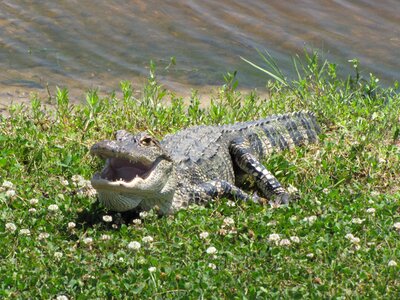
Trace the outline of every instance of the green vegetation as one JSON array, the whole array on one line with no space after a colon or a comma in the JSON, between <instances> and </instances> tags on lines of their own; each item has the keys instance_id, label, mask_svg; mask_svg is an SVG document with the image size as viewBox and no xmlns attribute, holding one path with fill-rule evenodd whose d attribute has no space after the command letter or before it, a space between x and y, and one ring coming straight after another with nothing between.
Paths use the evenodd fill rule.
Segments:
<instances>
[{"instance_id":1,"label":"green vegetation","mask_svg":"<svg viewBox=\"0 0 400 300\"><path fill-rule=\"evenodd\" d=\"M136 98L128 81L121 83L122 96L99 98L95 90L87 93L86 104L74 106L69 103L67 90L59 90L52 108L46 110L38 99L32 99L31 107L15 106L10 108L10 117L0 117L0 298L84 299L103 298L227 298L338 298L400 298L400 163L399 134L400 96L397 85L392 88L381 88L373 75L364 80L360 75L357 61L353 61L355 74L345 79L338 78L336 65L319 61L317 54L306 56L306 64L294 63L299 78L289 82L281 72L275 73L275 80L268 82L269 99L259 98L255 92L245 95L238 92L234 72L225 76L226 84L217 91L209 106L200 106L199 95L194 91L190 99L177 98L157 83L153 67L140 99ZM124 128L133 132L146 130L158 137L194 124L218 124L255 119L269 115L302 109L315 111L323 128L320 143L267 157L265 163L286 186L296 186L301 196L298 202L279 208L248 203L237 203L222 199L205 207L192 207L173 216L159 218L152 212L140 216L112 214L97 205L95 198L85 188L87 181L102 165L101 161L90 156L87 151L95 141L111 137L116 130Z\"/></svg>"}]
</instances>

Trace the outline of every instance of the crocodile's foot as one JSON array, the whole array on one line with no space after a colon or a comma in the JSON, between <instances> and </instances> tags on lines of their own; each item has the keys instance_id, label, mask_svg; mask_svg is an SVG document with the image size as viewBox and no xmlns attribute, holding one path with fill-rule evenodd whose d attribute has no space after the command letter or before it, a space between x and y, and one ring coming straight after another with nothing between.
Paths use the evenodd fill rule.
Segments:
<instances>
[{"instance_id":1,"label":"crocodile's foot","mask_svg":"<svg viewBox=\"0 0 400 300\"><path fill-rule=\"evenodd\" d=\"M254 192L252 196L253 202L261 205L265 205L268 204L268 199L264 198L265 197L261 197L256 193L258 192Z\"/></svg>"},{"instance_id":2,"label":"crocodile's foot","mask_svg":"<svg viewBox=\"0 0 400 300\"><path fill-rule=\"evenodd\" d=\"M288 205L291 200L293 199L291 195L289 193L285 192L284 192L277 195L272 196L269 202L269 204L273 207L278 207L282 205Z\"/></svg>"}]
</instances>

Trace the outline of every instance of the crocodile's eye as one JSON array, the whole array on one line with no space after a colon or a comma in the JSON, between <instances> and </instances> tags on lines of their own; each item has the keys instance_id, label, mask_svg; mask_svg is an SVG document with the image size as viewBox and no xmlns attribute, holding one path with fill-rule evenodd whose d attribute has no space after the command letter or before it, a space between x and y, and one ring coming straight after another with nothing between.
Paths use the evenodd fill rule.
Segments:
<instances>
[{"instance_id":1,"label":"crocodile's eye","mask_svg":"<svg viewBox=\"0 0 400 300\"><path fill-rule=\"evenodd\" d=\"M150 136L145 136L140 139L140 144L144 146L156 146L158 144L157 141Z\"/></svg>"}]
</instances>

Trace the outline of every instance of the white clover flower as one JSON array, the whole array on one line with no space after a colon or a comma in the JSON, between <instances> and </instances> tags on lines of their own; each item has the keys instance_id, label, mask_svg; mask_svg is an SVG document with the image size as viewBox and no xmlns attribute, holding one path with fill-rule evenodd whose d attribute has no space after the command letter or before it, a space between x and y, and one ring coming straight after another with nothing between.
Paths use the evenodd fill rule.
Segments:
<instances>
[{"instance_id":1,"label":"white clover flower","mask_svg":"<svg viewBox=\"0 0 400 300\"><path fill-rule=\"evenodd\" d=\"M13 223L6 223L5 226L6 231L11 232L15 232L17 228L15 224Z\"/></svg>"},{"instance_id":2,"label":"white clover flower","mask_svg":"<svg viewBox=\"0 0 400 300\"><path fill-rule=\"evenodd\" d=\"M209 233L205 231L206 232L201 232L199 235L200 238L203 239L207 239L209 237Z\"/></svg>"},{"instance_id":3,"label":"white clover flower","mask_svg":"<svg viewBox=\"0 0 400 300\"><path fill-rule=\"evenodd\" d=\"M29 229L21 229L19 232L19 234L29 236L31 235L31 233Z\"/></svg>"},{"instance_id":4,"label":"white clover flower","mask_svg":"<svg viewBox=\"0 0 400 300\"><path fill-rule=\"evenodd\" d=\"M66 296L64 295L60 295L56 297L56 300L68 300L70 299Z\"/></svg>"},{"instance_id":5,"label":"white clover flower","mask_svg":"<svg viewBox=\"0 0 400 300\"><path fill-rule=\"evenodd\" d=\"M89 188L93 188L91 184L91 180L85 180L85 187Z\"/></svg>"},{"instance_id":6,"label":"white clover flower","mask_svg":"<svg viewBox=\"0 0 400 300\"><path fill-rule=\"evenodd\" d=\"M397 262L393 260L391 260L388 262L388 266L391 267L396 267L397 266Z\"/></svg>"},{"instance_id":7,"label":"white clover flower","mask_svg":"<svg viewBox=\"0 0 400 300\"><path fill-rule=\"evenodd\" d=\"M104 235L101 235L100 239L104 241L112 239L111 238L111 236L106 234L102 234Z\"/></svg>"},{"instance_id":8,"label":"white clover flower","mask_svg":"<svg viewBox=\"0 0 400 300\"><path fill-rule=\"evenodd\" d=\"M209 247L206 249L206 253L209 254L215 254L219 251L214 247L213 246Z\"/></svg>"},{"instance_id":9,"label":"white clover flower","mask_svg":"<svg viewBox=\"0 0 400 300\"><path fill-rule=\"evenodd\" d=\"M75 183L85 180L84 179L81 175L73 175L71 178L71 180Z\"/></svg>"},{"instance_id":10,"label":"white clover flower","mask_svg":"<svg viewBox=\"0 0 400 300\"><path fill-rule=\"evenodd\" d=\"M143 211L139 213L139 217L142 219L146 219L149 215L150 214L146 211Z\"/></svg>"},{"instance_id":11,"label":"white clover flower","mask_svg":"<svg viewBox=\"0 0 400 300\"><path fill-rule=\"evenodd\" d=\"M97 191L91 186L90 182L85 182L87 183L78 183L77 186L79 188L77 191L77 195L80 196L93 197L97 195Z\"/></svg>"},{"instance_id":12,"label":"white clover flower","mask_svg":"<svg viewBox=\"0 0 400 300\"><path fill-rule=\"evenodd\" d=\"M107 223L112 222L113 219L112 216L108 215L104 215L102 218L104 222L109 222Z\"/></svg>"},{"instance_id":13,"label":"white clover flower","mask_svg":"<svg viewBox=\"0 0 400 300\"><path fill-rule=\"evenodd\" d=\"M69 185L69 181L65 179L61 179L60 183L64 186L68 186Z\"/></svg>"},{"instance_id":14,"label":"white clover flower","mask_svg":"<svg viewBox=\"0 0 400 300\"><path fill-rule=\"evenodd\" d=\"M61 252L56 252L55 251L54 256L56 259L61 259L63 257L63 253Z\"/></svg>"},{"instance_id":15,"label":"white clover flower","mask_svg":"<svg viewBox=\"0 0 400 300\"><path fill-rule=\"evenodd\" d=\"M2 187L5 189L13 189L14 185L11 181L10 181L5 180L4 182L3 180Z\"/></svg>"},{"instance_id":16,"label":"white clover flower","mask_svg":"<svg viewBox=\"0 0 400 300\"><path fill-rule=\"evenodd\" d=\"M236 203L234 201L230 200L229 199L226 203L227 206L230 207L235 207L236 205Z\"/></svg>"},{"instance_id":17,"label":"white clover flower","mask_svg":"<svg viewBox=\"0 0 400 300\"><path fill-rule=\"evenodd\" d=\"M310 259L314 257L314 254L313 253L309 253L305 256L309 258L310 258Z\"/></svg>"},{"instance_id":18,"label":"white clover flower","mask_svg":"<svg viewBox=\"0 0 400 300\"><path fill-rule=\"evenodd\" d=\"M142 242L146 243L150 243L154 241L153 237L151 236L146 236L142 238Z\"/></svg>"},{"instance_id":19,"label":"white clover flower","mask_svg":"<svg viewBox=\"0 0 400 300\"><path fill-rule=\"evenodd\" d=\"M233 219L234 218L229 217L225 217L223 221L224 225L229 226L234 226L235 222Z\"/></svg>"},{"instance_id":20,"label":"white clover flower","mask_svg":"<svg viewBox=\"0 0 400 300\"><path fill-rule=\"evenodd\" d=\"M310 216L308 219L309 224L310 223L314 223L317 219L317 216L313 215L314 216Z\"/></svg>"},{"instance_id":21,"label":"white clover flower","mask_svg":"<svg viewBox=\"0 0 400 300\"><path fill-rule=\"evenodd\" d=\"M287 192L290 194L294 194L298 193L298 189L294 186L290 184L289 184L287 188Z\"/></svg>"},{"instance_id":22,"label":"white clover flower","mask_svg":"<svg viewBox=\"0 0 400 300\"><path fill-rule=\"evenodd\" d=\"M148 270L151 274L152 273L156 271L156 267L152 266L154 267L149 267Z\"/></svg>"},{"instance_id":23,"label":"white clover flower","mask_svg":"<svg viewBox=\"0 0 400 300\"><path fill-rule=\"evenodd\" d=\"M139 219L135 219L131 222L136 225L139 225L143 222Z\"/></svg>"},{"instance_id":24,"label":"white clover flower","mask_svg":"<svg viewBox=\"0 0 400 300\"><path fill-rule=\"evenodd\" d=\"M77 187L86 188L90 185L90 181L83 178L82 179L76 182Z\"/></svg>"},{"instance_id":25,"label":"white clover flower","mask_svg":"<svg viewBox=\"0 0 400 300\"><path fill-rule=\"evenodd\" d=\"M41 240L46 239L50 236L49 233L45 232L41 232L38 236L38 240Z\"/></svg>"},{"instance_id":26,"label":"white clover flower","mask_svg":"<svg viewBox=\"0 0 400 300\"><path fill-rule=\"evenodd\" d=\"M354 224L362 224L365 220L366 219L354 218L353 218L351 222Z\"/></svg>"},{"instance_id":27,"label":"white clover flower","mask_svg":"<svg viewBox=\"0 0 400 300\"><path fill-rule=\"evenodd\" d=\"M29 200L30 205L33 205L31 206L36 205L37 205L39 201L38 199L34 198Z\"/></svg>"},{"instance_id":28,"label":"white clover flower","mask_svg":"<svg viewBox=\"0 0 400 300\"><path fill-rule=\"evenodd\" d=\"M222 227L219 231L218 229L218 234L224 236L228 234L228 230L227 230L223 228Z\"/></svg>"},{"instance_id":29,"label":"white clover flower","mask_svg":"<svg viewBox=\"0 0 400 300\"><path fill-rule=\"evenodd\" d=\"M349 240L350 242L354 244L358 244L360 243L360 239L359 238L354 236L353 234L349 233L347 234L346 234L345 238Z\"/></svg>"},{"instance_id":30,"label":"white clover flower","mask_svg":"<svg viewBox=\"0 0 400 300\"><path fill-rule=\"evenodd\" d=\"M214 270L217 268L215 264L214 263L210 263L209 262L208 267Z\"/></svg>"},{"instance_id":31,"label":"white clover flower","mask_svg":"<svg viewBox=\"0 0 400 300\"><path fill-rule=\"evenodd\" d=\"M329 194L330 190L327 188L325 188L321 191L325 194Z\"/></svg>"},{"instance_id":32,"label":"white clover flower","mask_svg":"<svg viewBox=\"0 0 400 300\"><path fill-rule=\"evenodd\" d=\"M36 208L31 208L27 211L29 211L29 213L35 213L37 211Z\"/></svg>"},{"instance_id":33,"label":"white clover flower","mask_svg":"<svg viewBox=\"0 0 400 300\"><path fill-rule=\"evenodd\" d=\"M48 206L48 210L51 212L53 212L53 213L58 211L59 209L58 205L56 204L52 204Z\"/></svg>"},{"instance_id":34,"label":"white clover flower","mask_svg":"<svg viewBox=\"0 0 400 300\"><path fill-rule=\"evenodd\" d=\"M275 233L274 234L270 234L268 238L268 241L271 242L278 242L280 239L280 235Z\"/></svg>"},{"instance_id":35,"label":"white clover flower","mask_svg":"<svg viewBox=\"0 0 400 300\"><path fill-rule=\"evenodd\" d=\"M97 194L97 190L92 187L93 186L88 186L85 191L85 195L88 197L95 197Z\"/></svg>"},{"instance_id":36,"label":"white clover flower","mask_svg":"<svg viewBox=\"0 0 400 300\"><path fill-rule=\"evenodd\" d=\"M11 190L7 190L5 194L6 198L12 198L16 196L16 194L15 190L9 189Z\"/></svg>"},{"instance_id":37,"label":"white clover flower","mask_svg":"<svg viewBox=\"0 0 400 300\"><path fill-rule=\"evenodd\" d=\"M93 243L93 238L89 237L87 237L82 240L84 244L89 245Z\"/></svg>"},{"instance_id":38,"label":"white clover flower","mask_svg":"<svg viewBox=\"0 0 400 300\"><path fill-rule=\"evenodd\" d=\"M279 245L285 247L287 247L291 245L291 243L289 239L283 239L279 241Z\"/></svg>"},{"instance_id":39,"label":"white clover flower","mask_svg":"<svg viewBox=\"0 0 400 300\"><path fill-rule=\"evenodd\" d=\"M308 217L303 218L303 222L308 222L306 223L312 224L317 220L317 216L313 215Z\"/></svg>"},{"instance_id":40,"label":"white clover flower","mask_svg":"<svg viewBox=\"0 0 400 300\"><path fill-rule=\"evenodd\" d=\"M300 243L300 238L296 236L292 236L291 235L290 240L295 243Z\"/></svg>"},{"instance_id":41,"label":"white clover flower","mask_svg":"<svg viewBox=\"0 0 400 300\"><path fill-rule=\"evenodd\" d=\"M375 208L369 208L365 211L370 214L375 214L376 210Z\"/></svg>"},{"instance_id":42,"label":"white clover flower","mask_svg":"<svg viewBox=\"0 0 400 300\"><path fill-rule=\"evenodd\" d=\"M69 228L67 229L72 229L76 227L76 224L73 222L69 222L67 226Z\"/></svg>"},{"instance_id":43,"label":"white clover flower","mask_svg":"<svg viewBox=\"0 0 400 300\"><path fill-rule=\"evenodd\" d=\"M354 235L350 233L349 233L345 235L345 238L350 240L354 238Z\"/></svg>"},{"instance_id":44,"label":"white clover flower","mask_svg":"<svg viewBox=\"0 0 400 300\"><path fill-rule=\"evenodd\" d=\"M393 224L394 229L400 231L400 222L397 222Z\"/></svg>"},{"instance_id":45,"label":"white clover flower","mask_svg":"<svg viewBox=\"0 0 400 300\"><path fill-rule=\"evenodd\" d=\"M140 243L136 241L133 241L129 243L127 247L132 250L139 250L141 248L141 244Z\"/></svg>"}]
</instances>

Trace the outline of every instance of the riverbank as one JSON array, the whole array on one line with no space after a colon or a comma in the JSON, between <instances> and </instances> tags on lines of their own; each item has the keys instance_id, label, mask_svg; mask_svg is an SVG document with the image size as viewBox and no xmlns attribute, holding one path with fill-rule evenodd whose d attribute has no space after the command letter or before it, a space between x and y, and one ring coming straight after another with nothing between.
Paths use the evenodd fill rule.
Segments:
<instances>
[{"instance_id":1,"label":"riverbank","mask_svg":"<svg viewBox=\"0 0 400 300\"><path fill-rule=\"evenodd\" d=\"M68 82L59 87L51 85L38 87L26 85L20 83L13 85L4 85L0 84L0 114L8 115L9 106L17 105L30 106L31 99L40 99L42 105L50 108L55 107L57 102L56 97L57 93L57 89L63 89L67 85L69 103L73 105L85 104L86 99L86 91L93 89L100 98L106 98L112 95L120 99L123 95L120 86L120 82L110 82L106 85L100 81L89 82L78 84L75 82ZM194 90L199 97L200 105L203 107L208 106L213 98L218 98L218 91L221 86L209 85L195 86L172 81L164 78L157 82L165 89L167 94L164 98L166 103L170 103L172 98L182 98L187 104ZM131 85L134 97L138 99L142 96L143 91L143 87L148 79L144 77L138 77L129 81ZM238 88L237 91L244 95L256 92L260 97L267 98L269 93L264 88L258 89L242 88Z\"/></svg>"},{"instance_id":2,"label":"riverbank","mask_svg":"<svg viewBox=\"0 0 400 300\"><path fill-rule=\"evenodd\" d=\"M14 106L9 112L10 117L0 117L0 212L0 249L1 265L0 296L4 298L56 298L60 299L91 298L258 298L399 298L400 242L400 165L399 134L400 96L398 87L381 88L375 77L361 78L356 65L353 73L344 79L338 78L335 65L321 62L315 57L305 66L297 81L268 82L268 97L259 97L256 93L244 94L237 91L234 78L215 90L209 105L202 107L199 93L193 92L188 98L173 96L160 86L153 75L143 86L137 96L128 82L123 83L119 96L100 97L95 93L88 93L84 104L71 105L65 91L54 95L54 108L45 111L38 99L23 107ZM315 112L323 130L318 144L306 146L267 157L264 163L278 178L285 187L296 187L301 198L287 207L281 207L219 200L204 208L192 207L169 217L157 218L154 213L121 216L107 211L97 204L95 196L81 189L103 163L89 155L89 148L96 141L111 137L115 131L122 128L134 132L146 130L158 138L186 127L198 124L220 124L257 119L272 114L308 109Z\"/></svg>"}]
</instances>

